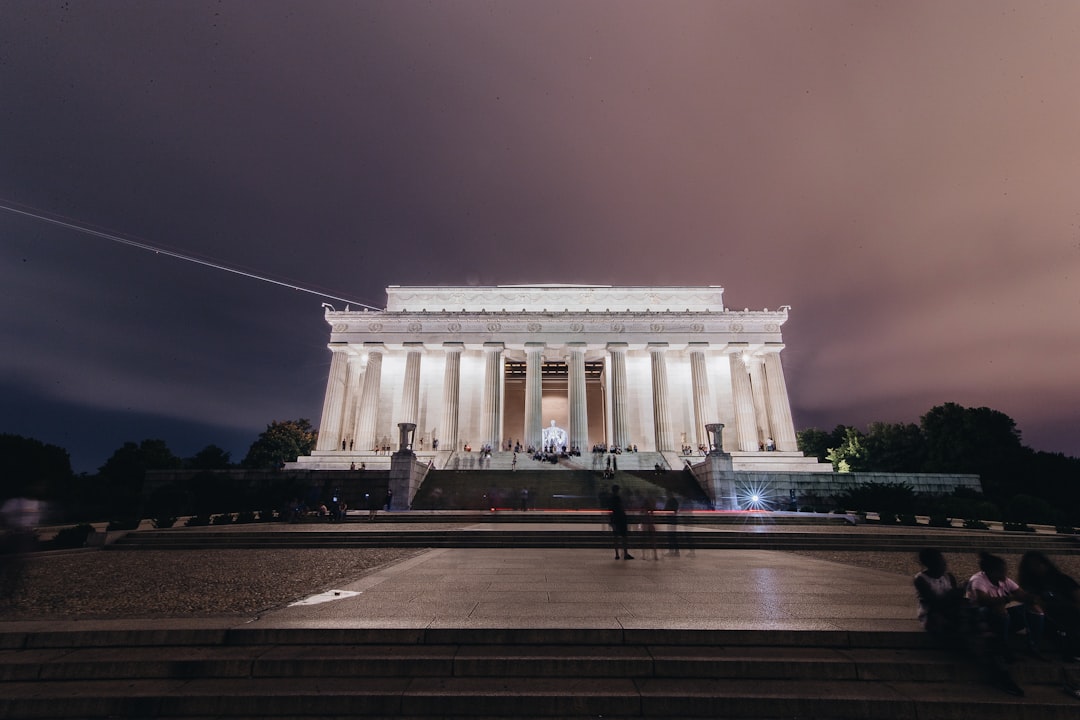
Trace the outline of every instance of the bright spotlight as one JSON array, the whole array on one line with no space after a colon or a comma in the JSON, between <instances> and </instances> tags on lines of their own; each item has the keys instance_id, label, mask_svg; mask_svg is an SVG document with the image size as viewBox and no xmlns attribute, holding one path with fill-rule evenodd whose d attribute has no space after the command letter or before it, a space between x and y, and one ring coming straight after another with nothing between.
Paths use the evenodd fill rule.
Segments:
<instances>
[{"instance_id":1,"label":"bright spotlight","mask_svg":"<svg viewBox=\"0 0 1080 720\"><path fill-rule=\"evenodd\" d=\"M736 493L738 500L738 505L741 509L748 510L772 510L771 494L768 480L752 483L737 489Z\"/></svg>"}]
</instances>

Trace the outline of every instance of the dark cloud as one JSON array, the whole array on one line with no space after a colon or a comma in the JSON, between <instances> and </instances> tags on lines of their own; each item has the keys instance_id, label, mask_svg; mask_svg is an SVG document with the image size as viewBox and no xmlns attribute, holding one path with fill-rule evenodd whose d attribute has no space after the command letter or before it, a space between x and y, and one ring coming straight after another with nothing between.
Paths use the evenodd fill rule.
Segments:
<instances>
[{"instance_id":1,"label":"dark cloud","mask_svg":"<svg viewBox=\"0 0 1080 720\"><path fill-rule=\"evenodd\" d=\"M1074 92L1080 10L1071 3L674 2L394 3L3 3L0 13L0 200L379 306L386 284L560 282L722 284L733 308L792 305L785 356L797 425L913 419L941 401L988 405L1013 415L1034 447L1080 454L1080 395L1073 368L1080 349L1080 203L1079 95ZM4 403L1 429L55 440L72 412L131 413L151 436L166 421L257 433L271 419L318 413L328 362L319 298L147 253L0 212L0 276L7 299L0 313L0 369L32 403Z\"/></svg>"}]
</instances>

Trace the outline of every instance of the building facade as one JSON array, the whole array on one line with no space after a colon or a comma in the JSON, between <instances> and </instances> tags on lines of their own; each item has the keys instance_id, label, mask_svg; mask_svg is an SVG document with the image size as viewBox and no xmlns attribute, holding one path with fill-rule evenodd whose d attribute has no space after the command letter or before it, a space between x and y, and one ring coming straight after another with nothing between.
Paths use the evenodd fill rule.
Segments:
<instances>
[{"instance_id":1,"label":"building facade","mask_svg":"<svg viewBox=\"0 0 1080 720\"><path fill-rule=\"evenodd\" d=\"M567 446L587 452L597 444L662 453L674 467L681 456L711 449L706 424L723 422L723 447L734 456L736 468L820 471L825 467L798 452L782 362L782 330L790 308L733 311L724 307L722 287L635 287L542 285L486 287L388 287L386 310L326 309L332 355L317 449L303 464L330 468L397 448L397 423L415 423L414 451L437 458L456 451L542 446L545 428L565 429Z\"/></svg>"}]
</instances>

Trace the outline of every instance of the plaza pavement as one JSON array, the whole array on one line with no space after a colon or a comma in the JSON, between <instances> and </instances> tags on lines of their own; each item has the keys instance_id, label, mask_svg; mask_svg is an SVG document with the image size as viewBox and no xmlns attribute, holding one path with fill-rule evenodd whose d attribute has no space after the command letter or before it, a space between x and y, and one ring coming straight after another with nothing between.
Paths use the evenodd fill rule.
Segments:
<instances>
[{"instance_id":1,"label":"plaza pavement","mask_svg":"<svg viewBox=\"0 0 1080 720\"><path fill-rule=\"evenodd\" d=\"M684 550L676 556L659 551L659 560L653 560L651 551L632 550L635 560L616 560L612 549L433 549L330 591L325 602L290 606L264 613L251 624L268 627L412 628L490 628L788 630L918 631L911 580L892 573L854 567L782 552L755 550Z\"/></svg>"}]
</instances>

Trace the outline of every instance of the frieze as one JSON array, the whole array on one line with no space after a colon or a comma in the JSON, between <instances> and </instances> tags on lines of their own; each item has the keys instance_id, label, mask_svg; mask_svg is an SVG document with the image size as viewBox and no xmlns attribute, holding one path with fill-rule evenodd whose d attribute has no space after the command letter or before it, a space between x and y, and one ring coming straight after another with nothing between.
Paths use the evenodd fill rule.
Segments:
<instances>
[{"instance_id":1,"label":"frieze","mask_svg":"<svg viewBox=\"0 0 1080 720\"><path fill-rule=\"evenodd\" d=\"M725 337L760 337L760 341L778 342L782 326L787 320L787 308L775 311L729 311L701 313L607 312L552 312L543 314L541 321L537 313L503 312L450 313L444 312L328 311L326 318L335 336L358 334L367 342L395 336L402 340L409 336L453 336L458 337L502 335L507 336L543 336L549 341L557 341L558 335L596 337L631 336L638 342L654 337L700 336L698 341L723 342ZM347 341L338 336L336 341Z\"/></svg>"},{"instance_id":2,"label":"frieze","mask_svg":"<svg viewBox=\"0 0 1080 720\"><path fill-rule=\"evenodd\" d=\"M387 288L387 310L397 312L435 311L560 312L605 312L625 309L630 312L723 311L723 289L719 287L669 288L549 285L545 286L502 286L475 288L453 287Z\"/></svg>"}]
</instances>

